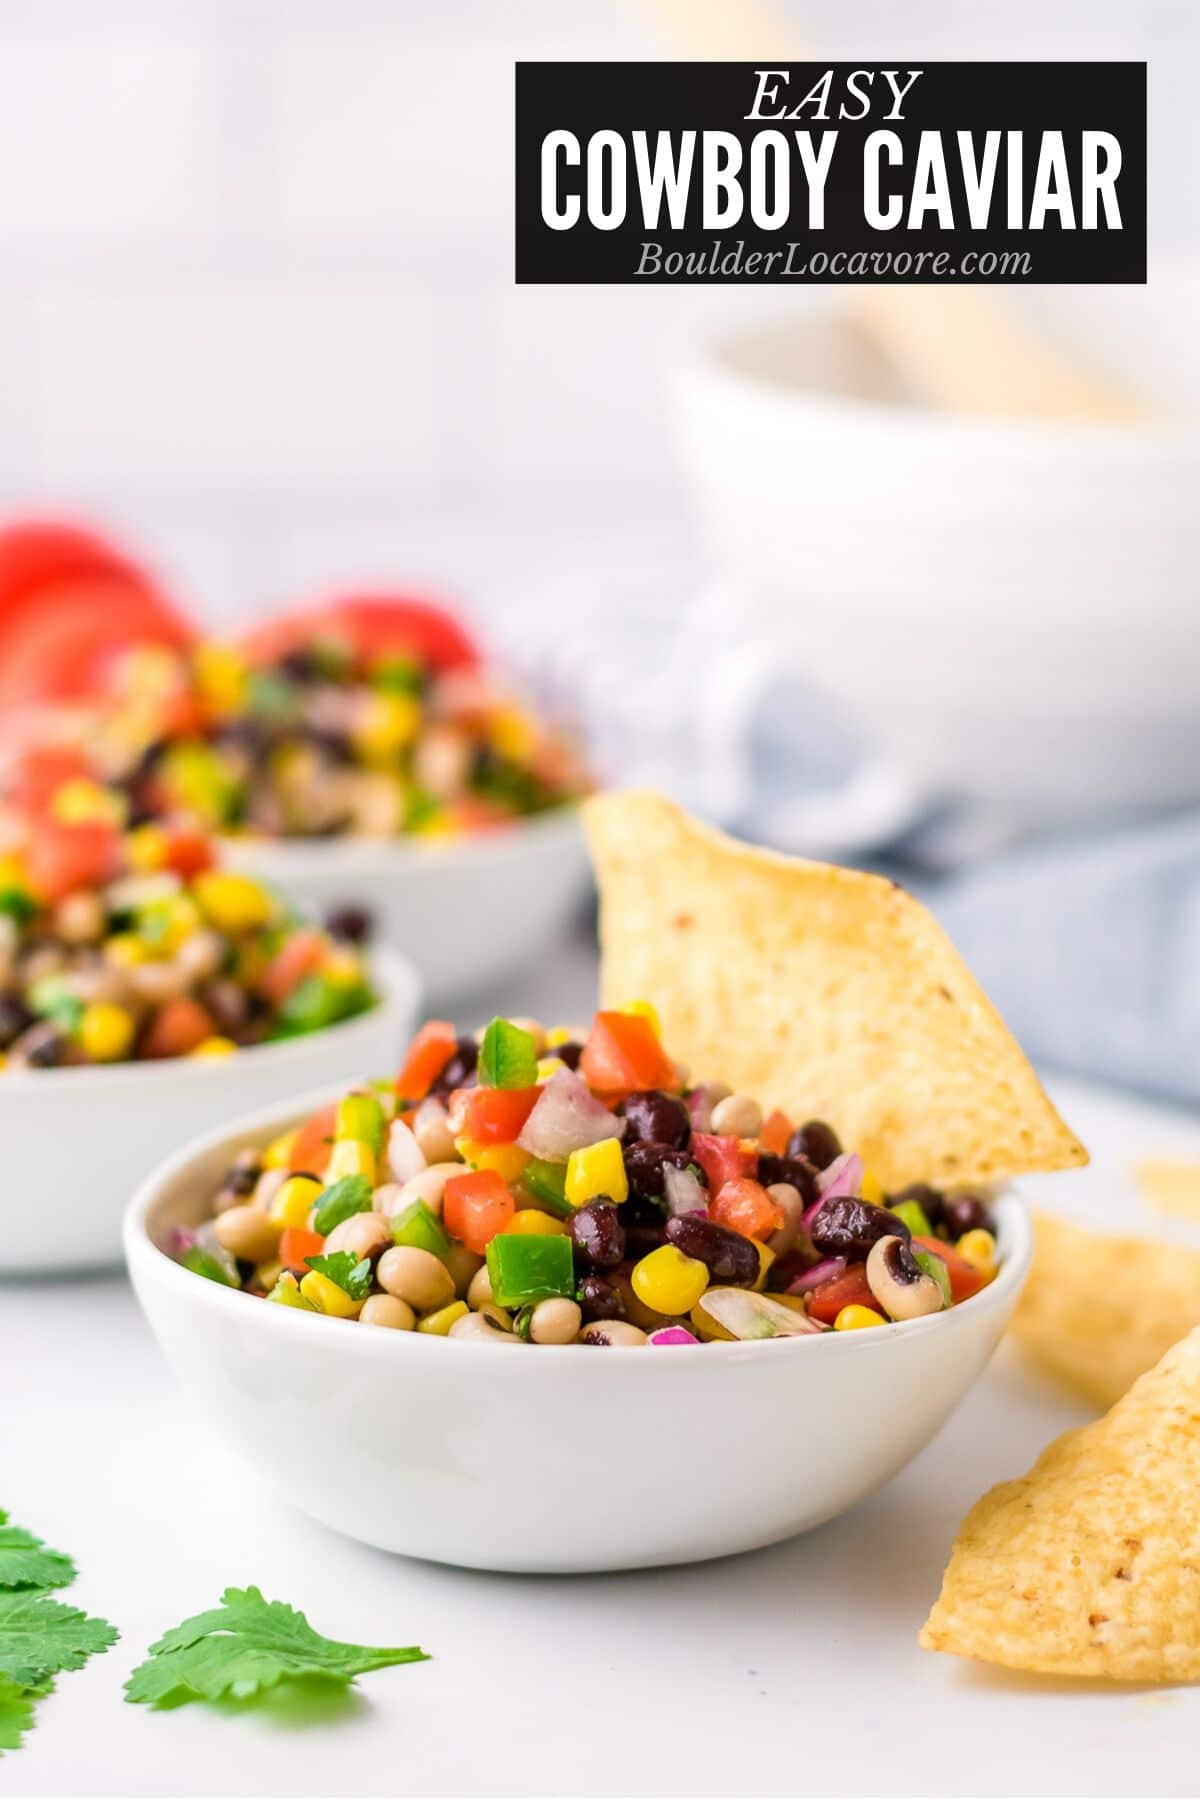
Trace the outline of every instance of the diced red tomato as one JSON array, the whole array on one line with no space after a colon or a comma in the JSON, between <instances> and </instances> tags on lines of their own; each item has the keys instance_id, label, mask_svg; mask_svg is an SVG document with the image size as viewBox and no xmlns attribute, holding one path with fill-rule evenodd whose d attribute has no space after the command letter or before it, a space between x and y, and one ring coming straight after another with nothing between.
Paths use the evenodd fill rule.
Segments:
<instances>
[{"instance_id":1,"label":"diced red tomato","mask_svg":"<svg viewBox=\"0 0 1200 1800\"><path fill-rule=\"evenodd\" d=\"M445 1184L443 1203L443 1220L450 1233L461 1240L475 1254L483 1254L492 1238L506 1229L515 1212L514 1198L500 1176L493 1170L481 1170L450 1177Z\"/></svg>"},{"instance_id":2,"label":"diced red tomato","mask_svg":"<svg viewBox=\"0 0 1200 1800\"><path fill-rule=\"evenodd\" d=\"M676 1088L678 1081L675 1066L667 1055L649 1019L642 1014L600 1010L596 1015L580 1058L579 1071L591 1087L602 1092L623 1091L627 1092Z\"/></svg>"},{"instance_id":3,"label":"diced red tomato","mask_svg":"<svg viewBox=\"0 0 1200 1800\"><path fill-rule=\"evenodd\" d=\"M115 825L105 820L66 825L49 817L39 821L24 854L26 872L32 889L46 901L53 902L76 890L100 886L116 876L120 861L120 835Z\"/></svg>"},{"instance_id":4,"label":"diced red tomato","mask_svg":"<svg viewBox=\"0 0 1200 1800\"><path fill-rule=\"evenodd\" d=\"M913 1241L922 1248L939 1256L945 1264L949 1275L952 1301L956 1305L980 1291L986 1284L983 1276L948 1244L936 1238L916 1237Z\"/></svg>"},{"instance_id":5,"label":"diced red tomato","mask_svg":"<svg viewBox=\"0 0 1200 1800\"><path fill-rule=\"evenodd\" d=\"M411 1045L396 1081L396 1092L403 1100L414 1101L422 1100L455 1052L457 1038L453 1023L432 1019L421 1027Z\"/></svg>"},{"instance_id":6,"label":"diced red tomato","mask_svg":"<svg viewBox=\"0 0 1200 1800\"><path fill-rule=\"evenodd\" d=\"M336 1123L337 1102L319 1108L300 1128L288 1158L288 1170L308 1172L317 1175L324 1175L332 1154L332 1147Z\"/></svg>"},{"instance_id":7,"label":"diced red tomato","mask_svg":"<svg viewBox=\"0 0 1200 1800\"><path fill-rule=\"evenodd\" d=\"M742 1141L734 1137L693 1132L688 1151L705 1175L710 1194L715 1195L722 1186L731 1181L753 1176L757 1166L757 1154L752 1150L744 1147Z\"/></svg>"},{"instance_id":8,"label":"diced red tomato","mask_svg":"<svg viewBox=\"0 0 1200 1800\"><path fill-rule=\"evenodd\" d=\"M442 605L416 597L380 594L335 596L321 604L290 613L250 632L242 641L243 651L254 661L271 662L322 635L337 635L347 640L360 655L368 660L390 656L409 656L428 667L438 670L475 666L479 660L478 648L458 620Z\"/></svg>"},{"instance_id":9,"label":"diced red tomato","mask_svg":"<svg viewBox=\"0 0 1200 1800\"><path fill-rule=\"evenodd\" d=\"M465 1134L475 1142L489 1144L515 1142L536 1103L541 1091L537 1086L525 1089L476 1088L467 1092L465 1112Z\"/></svg>"},{"instance_id":10,"label":"diced red tomato","mask_svg":"<svg viewBox=\"0 0 1200 1800\"><path fill-rule=\"evenodd\" d=\"M775 1109L768 1115L759 1133L759 1143L761 1150L773 1155L783 1155L793 1132L793 1125L788 1116L779 1109Z\"/></svg>"},{"instance_id":11,"label":"diced red tomato","mask_svg":"<svg viewBox=\"0 0 1200 1800\"><path fill-rule=\"evenodd\" d=\"M861 1305L878 1312L879 1306L867 1282L864 1264L857 1264L847 1269L844 1274L823 1284L811 1292L808 1298L808 1310L810 1317L822 1323L832 1325L843 1308L850 1305Z\"/></svg>"},{"instance_id":12,"label":"diced red tomato","mask_svg":"<svg viewBox=\"0 0 1200 1800\"><path fill-rule=\"evenodd\" d=\"M202 1005L188 997L180 997L164 1004L153 1017L142 1039L141 1054L148 1058L167 1058L187 1055L216 1031L213 1019Z\"/></svg>"},{"instance_id":13,"label":"diced red tomato","mask_svg":"<svg viewBox=\"0 0 1200 1800\"><path fill-rule=\"evenodd\" d=\"M785 1222L785 1216L781 1208L774 1202L761 1184L751 1178L740 1178L724 1183L708 1202L708 1215L713 1221L759 1241L764 1241Z\"/></svg>"},{"instance_id":14,"label":"diced red tomato","mask_svg":"<svg viewBox=\"0 0 1200 1800\"><path fill-rule=\"evenodd\" d=\"M214 866L215 854L211 840L202 831L188 828L177 828L167 831L164 861L165 868L185 879L190 879Z\"/></svg>"},{"instance_id":15,"label":"diced red tomato","mask_svg":"<svg viewBox=\"0 0 1200 1800\"><path fill-rule=\"evenodd\" d=\"M305 1258L322 1254L325 1238L320 1233L301 1227L287 1227L282 1233L279 1246L279 1258L285 1268L307 1273Z\"/></svg>"},{"instance_id":16,"label":"diced red tomato","mask_svg":"<svg viewBox=\"0 0 1200 1800\"><path fill-rule=\"evenodd\" d=\"M316 929L299 929L291 935L267 966L259 984L262 994L276 1006L281 1006L300 982L319 968L326 958L328 948L326 939Z\"/></svg>"}]
</instances>

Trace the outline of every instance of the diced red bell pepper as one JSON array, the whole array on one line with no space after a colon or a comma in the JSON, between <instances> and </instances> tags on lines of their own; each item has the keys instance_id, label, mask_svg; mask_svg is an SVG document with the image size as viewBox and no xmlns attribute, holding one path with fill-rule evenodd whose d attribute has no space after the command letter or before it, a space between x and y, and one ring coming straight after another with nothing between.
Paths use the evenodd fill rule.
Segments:
<instances>
[{"instance_id":1,"label":"diced red bell pepper","mask_svg":"<svg viewBox=\"0 0 1200 1800\"><path fill-rule=\"evenodd\" d=\"M396 1091L400 1098L409 1101L418 1101L424 1098L455 1052L457 1038L453 1023L432 1019L422 1026L413 1040L396 1081Z\"/></svg>"},{"instance_id":2,"label":"diced red bell pepper","mask_svg":"<svg viewBox=\"0 0 1200 1800\"><path fill-rule=\"evenodd\" d=\"M821 1285L810 1293L808 1299L808 1315L821 1323L832 1325L843 1308L852 1305L861 1305L877 1312L881 1310L867 1282L864 1263L850 1267L840 1276Z\"/></svg>"},{"instance_id":3,"label":"diced red bell pepper","mask_svg":"<svg viewBox=\"0 0 1200 1800\"><path fill-rule=\"evenodd\" d=\"M325 1242L324 1235L303 1227L287 1227L282 1233L279 1245L279 1258L284 1267L302 1274L308 1274L306 1258L322 1254Z\"/></svg>"},{"instance_id":4,"label":"diced red bell pepper","mask_svg":"<svg viewBox=\"0 0 1200 1800\"><path fill-rule=\"evenodd\" d=\"M142 1040L141 1053L148 1058L168 1058L187 1055L217 1030L212 1017L198 1002L184 996L165 1003L152 1018Z\"/></svg>"},{"instance_id":5,"label":"diced red bell pepper","mask_svg":"<svg viewBox=\"0 0 1200 1800\"><path fill-rule=\"evenodd\" d=\"M444 1186L443 1220L447 1229L473 1252L482 1255L493 1237L506 1230L515 1212L514 1198L500 1176L494 1170L478 1170L450 1177Z\"/></svg>"},{"instance_id":6,"label":"diced red bell pepper","mask_svg":"<svg viewBox=\"0 0 1200 1800\"><path fill-rule=\"evenodd\" d=\"M333 1102L318 1109L300 1128L287 1160L290 1171L324 1175L330 1160L336 1124L337 1103Z\"/></svg>"},{"instance_id":7,"label":"diced red bell pepper","mask_svg":"<svg viewBox=\"0 0 1200 1800\"><path fill-rule=\"evenodd\" d=\"M947 1243L939 1239L920 1236L912 1240L920 1247L939 1256L945 1264L949 1276L952 1300L955 1305L977 1293L986 1285L983 1275Z\"/></svg>"},{"instance_id":8,"label":"diced red bell pepper","mask_svg":"<svg viewBox=\"0 0 1200 1800\"><path fill-rule=\"evenodd\" d=\"M709 1219L754 1240L764 1241L786 1221L783 1211L758 1181L744 1177L724 1183L710 1200L707 1208Z\"/></svg>"},{"instance_id":9,"label":"diced red bell pepper","mask_svg":"<svg viewBox=\"0 0 1200 1800\"><path fill-rule=\"evenodd\" d=\"M282 1005L299 983L321 966L327 956L328 944L323 934L314 929L303 928L296 931L289 937L264 970L259 985L262 994L277 1007Z\"/></svg>"},{"instance_id":10,"label":"diced red bell pepper","mask_svg":"<svg viewBox=\"0 0 1200 1800\"><path fill-rule=\"evenodd\" d=\"M465 1135L479 1144L513 1143L521 1132L542 1090L535 1086L523 1089L479 1088L467 1091L465 1109Z\"/></svg>"},{"instance_id":11,"label":"diced red bell pepper","mask_svg":"<svg viewBox=\"0 0 1200 1800\"><path fill-rule=\"evenodd\" d=\"M705 1175L710 1195L714 1195L728 1182L754 1176L757 1166L757 1156L754 1151L744 1148L741 1140L731 1136L693 1133L690 1140L689 1153Z\"/></svg>"},{"instance_id":12,"label":"diced red bell pepper","mask_svg":"<svg viewBox=\"0 0 1200 1800\"><path fill-rule=\"evenodd\" d=\"M673 1089L678 1085L677 1070L665 1051L651 1022L645 1015L615 1011L598 1011L580 1057L579 1072L592 1088L602 1093Z\"/></svg>"},{"instance_id":13,"label":"diced red bell pepper","mask_svg":"<svg viewBox=\"0 0 1200 1800\"><path fill-rule=\"evenodd\" d=\"M169 830L166 837L163 867L185 879L189 879L212 868L215 860L215 852L210 838L198 829L180 827Z\"/></svg>"},{"instance_id":14,"label":"diced red bell pepper","mask_svg":"<svg viewBox=\"0 0 1200 1800\"><path fill-rule=\"evenodd\" d=\"M117 875L120 859L120 836L115 824L101 820L64 824L49 817L38 821L23 858L28 879L35 893L51 903L76 890L102 886Z\"/></svg>"},{"instance_id":15,"label":"diced red bell pepper","mask_svg":"<svg viewBox=\"0 0 1200 1800\"><path fill-rule=\"evenodd\" d=\"M92 772L88 757L82 749L69 745L30 745L11 761L6 777L6 790L12 805L27 815L40 815L46 810L58 789L71 780L91 778Z\"/></svg>"},{"instance_id":16,"label":"diced red bell pepper","mask_svg":"<svg viewBox=\"0 0 1200 1800\"><path fill-rule=\"evenodd\" d=\"M784 1155L793 1132L793 1125L788 1116L779 1109L775 1109L768 1116L759 1133L759 1145L761 1150L773 1155Z\"/></svg>"}]
</instances>

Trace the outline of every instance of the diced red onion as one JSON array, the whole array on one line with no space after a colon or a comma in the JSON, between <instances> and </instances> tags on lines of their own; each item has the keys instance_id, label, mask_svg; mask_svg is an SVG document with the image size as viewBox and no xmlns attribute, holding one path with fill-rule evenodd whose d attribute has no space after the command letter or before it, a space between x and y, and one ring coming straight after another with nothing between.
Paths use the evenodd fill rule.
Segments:
<instances>
[{"instance_id":1,"label":"diced red onion","mask_svg":"<svg viewBox=\"0 0 1200 1800\"><path fill-rule=\"evenodd\" d=\"M426 1159L411 1128L403 1119L396 1119L390 1126L387 1144L387 1160L390 1171L395 1180L402 1184L421 1172L427 1167Z\"/></svg>"},{"instance_id":2,"label":"diced red onion","mask_svg":"<svg viewBox=\"0 0 1200 1800\"><path fill-rule=\"evenodd\" d=\"M700 1340L683 1326L671 1325L659 1329L649 1334L648 1342L652 1345L672 1345L697 1344Z\"/></svg>"},{"instance_id":3,"label":"diced red onion","mask_svg":"<svg viewBox=\"0 0 1200 1800\"><path fill-rule=\"evenodd\" d=\"M616 1117L592 1094L585 1081L572 1071L564 1068L556 1072L543 1088L517 1141L520 1147L539 1160L560 1163L566 1162L572 1153L609 1138L621 1137L625 1121Z\"/></svg>"},{"instance_id":4,"label":"diced red onion","mask_svg":"<svg viewBox=\"0 0 1200 1800\"><path fill-rule=\"evenodd\" d=\"M829 1281L839 1278L845 1272L847 1265L845 1258L826 1259L816 1264L794 1279L785 1290L790 1294L803 1294Z\"/></svg>"},{"instance_id":5,"label":"diced red onion","mask_svg":"<svg viewBox=\"0 0 1200 1800\"><path fill-rule=\"evenodd\" d=\"M817 1213L826 1201L836 1198L856 1196L860 1193L863 1175L862 1158L855 1153L842 1153L818 1177L819 1197L805 1212L803 1222L805 1229L809 1229Z\"/></svg>"},{"instance_id":6,"label":"diced red onion","mask_svg":"<svg viewBox=\"0 0 1200 1800\"><path fill-rule=\"evenodd\" d=\"M679 1169L666 1163L663 1168L664 1190L667 1214L671 1217L678 1217L688 1213L703 1211L707 1205L707 1192L692 1171L688 1169Z\"/></svg>"}]
</instances>

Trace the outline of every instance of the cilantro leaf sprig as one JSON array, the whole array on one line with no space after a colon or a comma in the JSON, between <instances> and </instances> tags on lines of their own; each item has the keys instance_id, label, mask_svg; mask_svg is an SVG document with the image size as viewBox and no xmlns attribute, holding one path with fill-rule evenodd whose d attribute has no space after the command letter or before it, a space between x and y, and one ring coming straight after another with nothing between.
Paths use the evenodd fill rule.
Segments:
<instances>
[{"instance_id":1,"label":"cilantro leaf sprig","mask_svg":"<svg viewBox=\"0 0 1200 1800\"><path fill-rule=\"evenodd\" d=\"M352 1301L364 1301L370 1294L373 1276L372 1264L369 1258L359 1259L351 1252L335 1252L327 1255L316 1255L304 1258L308 1267L325 1276L348 1295Z\"/></svg>"},{"instance_id":2,"label":"cilantro leaf sprig","mask_svg":"<svg viewBox=\"0 0 1200 1800\"><path fill-rule=\"evenodd\" d=\"M321 1236L328 1236L338 1225L347 1219L371 1208L373 1197L372 1184L364 1174L353 1174L341 1178L324 1189L316 1204L313 1221L314 1228Z\"/></svg>"},{"instance_id":3,"label":"cilantro leaf sprig","mask_svg":"<svg viewBox=\"0 0 1200 1800\"><path fill-rule=\"evenodd\" d=\"M33 1728L34 1721L34 1703L36 1696L8 1678L0 1676L0 1752L19 1748L26 1732Z\"/></svg>"},{"instance_id":4,"label":"cilantro leaf sprig","mask_svg":"<svg viewBox=\"0 0 1200 1800\"><path fill-rule=\"evenodd\" d=\"M250 1699L286 1680L318 1680L345 1686L361 1674L393 1665L428 1660L419 1647L376 1648L333 1641L314 1631L303 1614L283 1602L267 1601L256 1586L244 1589L226 1588L217 1607L201 1613L163 1634L125 1684L127 1701L164 1709L195 1700Z\"/></svg>"},{"instance_id":5,"label":"cilantro leaf sprig","mask_svg":"<svg viewBox=\"0 0 1200 1800\"><path fill-rule=\"evenodd\" d=\"M109 1623L36 1592L0 1593L0 1675L23 1688L34 1688L58 1672L80 1669L91 1655L107 1650L117 1640L118 1632Z\"/></svg>"},{"instance_id":6,"label":"cilantro leaf sprig","mask_svg":"<svg viewBox=\"0 0 1200 1800\"><path fill-rule=\"evenodd\" d=\"M10 1523L7 1512L0 1508L0 1590L50 1589L68 1585L75 1579L76 1569L73 1560L65 1554L47 1547L42 1540L31 1533Z\"/></svg>"}]
</instances>

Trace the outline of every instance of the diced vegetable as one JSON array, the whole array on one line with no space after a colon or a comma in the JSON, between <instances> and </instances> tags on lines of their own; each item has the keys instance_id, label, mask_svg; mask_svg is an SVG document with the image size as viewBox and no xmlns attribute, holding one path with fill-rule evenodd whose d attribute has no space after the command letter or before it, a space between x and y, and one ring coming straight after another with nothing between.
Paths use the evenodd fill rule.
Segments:
<instances>
[{"instance_id":1,"label":"diced vegetable","mask_svg":"<svg viewBox=\"0 0 1200 1800\"><path fill-rule=\"evenodd\" d=\"M456 1051L457 1040L453 1025L445 1021L433 1020L423 1025L411 1045L396 1082L396 1090L401 1099L411 1102L423 1100Z\"/></svg>"},{"instance_id":2,"label":"diced vegetable","mask_svg":"<svg viewBox=\"0 0 1200 1800\"><path fill-rule=\"evenodd\" d=\"M487 1246L487 1267L493 1295L498 1304L507 1308L521 1307L552 1296L572 1297L575 1284L573 1255L570 1241L566 1236L497 1234Z\"/></svg>"},{"instance_id":3,"label":"diced vegetable","mask_svg":"<svg viewBox=\"0 0 1200 1800\"><path fill-rule=\"evenodd\" d=\"M487 1088L524 1090L533 1089L537 1080L537 1057L535 1040L528 1031L501 1017L495 1017L488 1025L479 1050L478 1075L481 1084Z\"/></svg>"},{"instance_id":4,"label":"diced vegetable","mask_svg":"<svg viewBox=\"0 0 1200 1800\"><path fill-rule=\"evenodd\" d=\"M440 1258L448 1256L451 1249L451 1241L438 1218L422 1200L417 1199L392 1216L391 1227L393 1244L423 1249Z\"/></svg>"},{"instance_id":5,"label":"diced vegetable","mask_svg":"<svg viewBox=\"0 0 1200 1800\"><path fill-rule=\"evenodd\" d=\"M557 1072L543 1088L519 1135L518 1143L535 1158L546 1163L565 1164L573 1152L609 1138L620 1138L623 1123L591 1093L586 1082L577 1074L565 1068Z\"/></svg>"},{"instance_id":6,"label":"diced vegetable","mask_svg":"<svg viewBox=\"0 0 1200 1800\"><path fill-rule=\"evenodd\" d=\"M653 1089L678 1089L678 1079L675 1067L665 1052L652 1023L642 1014L602 1011L597 1014L580 1059L579 1071L592 1088L604 1093L623 1093Z\"/></svg>"}]
</instances>

